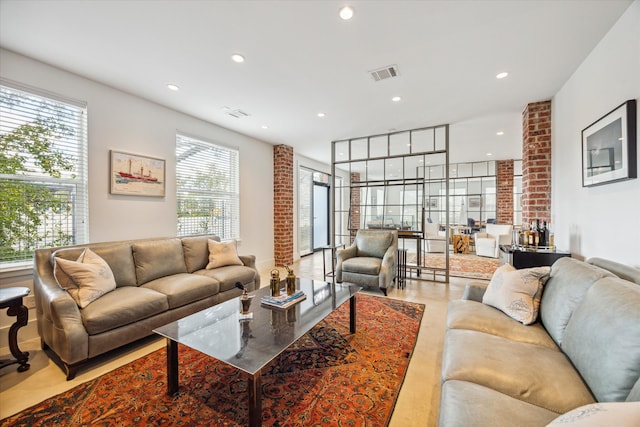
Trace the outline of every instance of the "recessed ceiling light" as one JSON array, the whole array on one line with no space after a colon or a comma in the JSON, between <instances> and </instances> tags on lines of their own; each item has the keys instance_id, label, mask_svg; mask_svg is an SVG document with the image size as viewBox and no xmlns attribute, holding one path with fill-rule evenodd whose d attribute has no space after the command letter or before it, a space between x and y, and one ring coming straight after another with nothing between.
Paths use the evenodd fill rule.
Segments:
<instances>
[{"instance_id":1,"label":"recessed ceiling light","mask_svg":"<svg viewBox=\"0 0 640 427\"><path fill-rule=\"evenodd\" d=\"M231 55L231 59L235 62L238 63L242 63L245 61L245 57L243 55L236 53L235 53Z\"/></svg>"},{"instance_id":2,"label":"recessed ceiling light","mask_svg":"<svg viewBox=\"0 0 640 427\"><path fill-rule=\"evenodd\" d=\"M166 87L170 90L174 91L178 91L179 89L179 87L177 85L173 84L167 84Z\"/></svg>"},{"instance_id":3,"label":"recessed ceiling light","mask_svg":"<svg viewBox=\"0 0 640 427\"><path fill-rule=\"evenodd\" d=\"M392 99L393 102L397 102L401 101L401 97L399 96L394 96Z\"/></svg>"},{"instance_id":4,"label":"recessed ceiling light","mask_svg":"<svg viewBox=\"0 0 640 427\"><path fill-rule=\"evenodd\" d=\"M354 9L350 6L345 6L340 9L339 14L340 18L344 20L349 20L353 17L354 13Z\"/></svg>"},{"instance_id":5,"label":"recessed ceiling light","mask_svg":"<svg viewBox=\"0 0 640 427\"><path fill-rule=\"evenodd\" d=\"M508 76L510 74L507 72L502 72L496 75L497 80L498 79L502 79Z\"/></svg>"},{"instance_id":6,"label":"recessed ceiling light","mask_svg":"<svg viewBox=\"0 0 640 427\"><path fill-rule=\"evenodd\" d=\"M319 112L317 115L317 117L323 118L327 115L323 112Z\"/></svg>"},{"instance_id":7,"label":"recessed ceiling light","mask_svg":"<svg viewBox=\"0 0 640 427\"><path fill-rule=\"evenodd\" d=\"M266 125L262 125L261 128L264 129L268 129L270 128Z\"/></svg>"},{"instance_id":8,"label":"recessed ceiling light","mask_svg":"<svg viewBox=\"0 0 640 427\"><path fill-rule=\"evenodd\" d=\"M489 152L485 154L488 156L492 156L492 154L493 153Z\"/></svg>"},{"instance_id":9,"label":"recessed ceiling light","mask_svg":"<svg viewBox=\"0 0 640 427\"><path fill-rule=\"evenodd\" d=\"M499 136L505 135L504 134L504 132L503 131L499 131L495 134Z\"/></svg>"}]
</instances>

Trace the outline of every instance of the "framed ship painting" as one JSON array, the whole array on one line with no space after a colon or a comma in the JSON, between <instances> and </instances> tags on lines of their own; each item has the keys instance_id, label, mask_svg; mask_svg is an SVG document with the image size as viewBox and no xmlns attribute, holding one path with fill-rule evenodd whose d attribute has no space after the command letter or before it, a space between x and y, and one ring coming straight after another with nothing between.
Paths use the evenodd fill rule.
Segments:
<instances>
[{"instance_id":1,"label":"framed ship painting","mask_svg":"<svg viewBox=\"0 0 640 427\"><path fill-rule=\"evenodd\" d=\"M131 195L140 196L165 197L165 160L146 156L138 155L111 150L110 153L110 193L116 195Z\"/></svg>"}]
</instances>

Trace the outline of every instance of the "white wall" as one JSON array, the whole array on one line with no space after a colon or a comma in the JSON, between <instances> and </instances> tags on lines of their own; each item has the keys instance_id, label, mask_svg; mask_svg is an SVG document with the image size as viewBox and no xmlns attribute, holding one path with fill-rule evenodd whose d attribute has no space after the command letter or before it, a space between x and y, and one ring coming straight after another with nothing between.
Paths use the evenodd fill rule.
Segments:
<instances>
[{"instance_id":1,"label":"white wall","mask_svg":"<svg viewBox=\"0 0 640 427\"><path fill-rule=\"evenodd\" d=\"M259 269L273 266L273 150L272 145L234 132L45 64L0 48L0 77L68 98L88 102L89 178L89 240L94 242L153 237L175 236L177 217L175 186L175 141L177 131L238 148L240 152L240 254L255 254ZM162 198L109 195L109 151L112 149L166 159L166 196ZM25 270L0 273L0 286L32 286L30 272ZM38 336L33 323L36 317L35 310L29 310L30 326L20 331L20 341ZM6 342L6 330L15 319L0 313L0 342ZM29 306L33 305L32 296L25 302Z\"/></svg>"},{"instance_id":2,"label":"white wall","mask_svg":"<svg viewBox=\"0 0 640 427\"><path fill-rule=\"evenodd\" d=\"M558 248L571 251L574 256L588 258L597 256L640 267L640 179L636 179L594 187L582 188L581 168L581 131L602 116L629 99L635 99L640 104L640 0L636 0L580 66L552 100L552 222ZM640 131L636 138L640 145ZM640 166L640 149L637 160Z\"/></svg>"},{"instance_id":3,"label":"white wall","mask_svg":"<svg viewBox=\"0 0 640 427\"><path fill-rule=\"evenodd\" d=\"M273 176L272 145L234 132L92 81L5 50L0 50L0 75L4 78L88 103L89 169L89 238L93 242L176 235L177 213L175 187L175 145L176 131L239 148L240 154L241 253L254 254L259 261L273 260L273 223L272 212ZM112 149L166 159L166 196L162 198L109 195L109 151Z\"/></svg>"}]
</instances>

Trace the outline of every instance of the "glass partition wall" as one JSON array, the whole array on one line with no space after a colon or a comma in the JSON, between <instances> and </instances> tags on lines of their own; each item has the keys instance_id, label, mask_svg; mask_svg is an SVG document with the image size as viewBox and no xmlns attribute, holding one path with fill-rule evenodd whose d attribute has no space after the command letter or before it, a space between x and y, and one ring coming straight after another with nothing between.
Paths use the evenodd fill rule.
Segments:
<instances>
[{"instance_id":1,"label":"glass partition wall","mask_svg":"<svg viewBox=\"0 0 640 427\"><path fill-rule=\"evenodd\" d=\"M426 174L431 172L431 167L438 165L442 174L437 194L439 198L438 211L443 234L448 244L450 218L449 214L449 172L448 145L449 125L430 127L332 142L332 177L336 177L336 169L348 173L349 180L340 184L333 181L330 208L334 213L330 231L332 242L350 243L359 228L378 229L396 229L400 233L399 246L408 251L410 267L419 277L423 269L433 272L434 280L437 275L449 282L449 253L445 250L445 268L426 267L421 260L424 235L424 224L430 216L431 190L429 179Z\"/></svg>"}]
</instances>

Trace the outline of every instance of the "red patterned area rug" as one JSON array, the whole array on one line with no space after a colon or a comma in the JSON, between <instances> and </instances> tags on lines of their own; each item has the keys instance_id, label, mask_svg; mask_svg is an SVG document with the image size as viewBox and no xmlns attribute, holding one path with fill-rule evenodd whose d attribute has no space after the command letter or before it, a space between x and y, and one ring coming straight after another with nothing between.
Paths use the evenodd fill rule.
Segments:
<instances>
[{"instance_id":1,"label":"red patterned area rug","mask_svg":"<svg viewBox=\"0 0 640 427\"><path fill-rule=\"evenodd\" d=\"M425 305L360 294L357 298L357 334L349 334L348 304L344 304L265 368L262 375L263 399L262 423L266 426L384 426L388 424L415 345ZM140 426L180 425L185 426L243 426L248 424L248 377L243 373L182 345L179 352L180 392L172 398L166 394L166 354L164 349L159 350L3 420L0 424L9 426Z\"/></svg>"},{"instance_id":2,"label":"red patterned area rug","mask_svg":"<svg viewBox=\"0 0 640 427\"><path fill-rule=\"evenodd\" d=\"M449 272L450 276L467 278L472 279L490 280L500 264L499 259L482 257L472 254L450 254L449 262L450 262ZM445 269L445 254L437 254L423 254L423 265L431 267ZM416 256L414 255L409 261L409 263L416 263Z\"/></svg>"}]
</instances>

